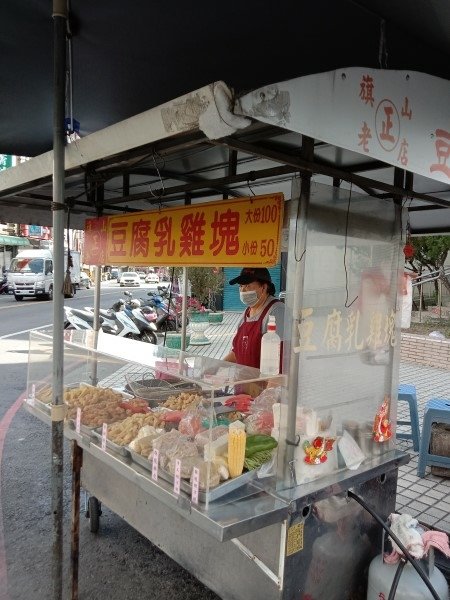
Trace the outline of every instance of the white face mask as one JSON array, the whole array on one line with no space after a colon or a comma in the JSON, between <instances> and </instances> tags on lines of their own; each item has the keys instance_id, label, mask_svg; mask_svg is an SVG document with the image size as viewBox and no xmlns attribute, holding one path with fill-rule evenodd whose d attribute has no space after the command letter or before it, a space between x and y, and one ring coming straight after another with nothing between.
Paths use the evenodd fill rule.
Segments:
<instances>
[{"instance_id":1,"label":"white face mask","mask_svg":"<svg viewBox=\"0 0 450 600\"><path fill-rule=\"evenodd\" d=\"M257 292L254 290L251 290L247 291L240 291L240 299L243 304L250 307L254 306L258 302L259 298Z\"/></svg>"}]
</instances>

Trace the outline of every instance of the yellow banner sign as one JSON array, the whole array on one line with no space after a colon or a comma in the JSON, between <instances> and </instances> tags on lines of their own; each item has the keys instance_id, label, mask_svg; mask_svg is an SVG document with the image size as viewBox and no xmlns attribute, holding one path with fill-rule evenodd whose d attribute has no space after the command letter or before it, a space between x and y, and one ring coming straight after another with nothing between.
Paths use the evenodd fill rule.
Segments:
<instances>
[{"instance_id":1,"label":"yellow banner sign","mask_svg":"<svg viewBox=\"0 0 450 600\"><path fill-rule=\"evenodd\" d=\"M139 212L86 220L85 235L84 262L91 265L129 265L144 266L148 265L171 266L274 266L279 260L284 201L283 193L199 204L155 211Z\"/></svg>"}]
</instances>

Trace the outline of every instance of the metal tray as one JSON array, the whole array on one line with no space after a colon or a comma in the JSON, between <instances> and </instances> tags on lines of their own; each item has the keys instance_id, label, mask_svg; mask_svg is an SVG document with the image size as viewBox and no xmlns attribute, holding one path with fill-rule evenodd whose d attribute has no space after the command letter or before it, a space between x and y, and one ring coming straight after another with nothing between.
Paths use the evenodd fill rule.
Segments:
<instances>
[{"instance_id":1,"label":"metal tray","mask_svg":"<svg viewBox=\"0 0 450 600\"><path fill-rule=\"evenodd\" d=\"M34 400L34 406L43 412L49 415L51 414L51 401L50 403L46 403L41 401L36 398Z\"/></svg>"},{"instance_id":2,"label":"metal tray","mask_svg":"<svg viewBox=\"0 0 450 600\"><path fill-rule=\"evenodd\" d=\"M127 447L116 444L108 439L106 439L106 447L117 454L126 458L130 458L130 451ZM92 430L94 438L101 444L102 436L102 428L97 428Z\"/></svg>"},{"instance_id":3,"label":"metal tray","mask_svg":"<svg viewBox=\"0 0 450 600\"><path fill-rule=\"evenodd\" d=\"M80 434L91 439L95 437L95 432L94 428L89 427L83 424L80 424ZM76 430L76 420L74 419L69 419L68 422L70 428L74 430Z\"/></svg>"},{"instance_id":4,"label":"metal tray","mask_svg":"<svg viewBox=\"0 0 450 600\"><path fill-rule=\"evenodd\" d=\"M210 394L210 392L205 393L200 386L187 382L182 382L178 385L171 384L163 380L151 379L143 379L139 381L133 381L128 378L128 382L124 389L127 392L132 392L135 396L146 400L151 408L157 407L171 396L176 396L181 393L187 393L205 396Z\"/></svg>"},{"instance_id":5,"label":"metal tray","mask_svg":"<svg viewBox=\"0 0 450 600\"><path fill-rule=\"evenodd\" d=\"M240 476L223 482L214 488L210 488L208 493L199 489L199 502L205 503L209 495L209 502L217 500L252 481L256 476L256 470L245 472ZM132 450L129 450L132 460L151 473L152 469L152 462ZM173 486L174 481L174 477L167 471L159 467L157 476ZM180 484L180 489L191 497L192 492L192 488L189 482L185 479L181 479Z\"/></svg>"},{"instance_id":6,"label":"metal tray","mask_svg":"<svg viewBox=\"0 0 450 600\"><path fill-rule=\"evenodd\" d=\"M132 450L129 447L127 448L131 456L133 462L134 462L138 464L146 470L148 470L151 474L152 468L152 462L147 459L143 456L136 452Z\"/></svg>"}]
</instances>

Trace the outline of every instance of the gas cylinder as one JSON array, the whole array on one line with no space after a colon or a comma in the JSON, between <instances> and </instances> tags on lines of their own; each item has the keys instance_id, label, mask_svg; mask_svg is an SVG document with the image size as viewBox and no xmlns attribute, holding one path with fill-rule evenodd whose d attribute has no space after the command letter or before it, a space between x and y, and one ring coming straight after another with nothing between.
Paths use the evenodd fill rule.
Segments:
<instances>
[{"instance_id":1,"label":"gas cylinder","mask_svg":"<svg viewBox=\"0 0 450 600\"><path fill-rule=\"evenodd\" d=\"M391 587L398 565L399 564L386 564L383 560L383 555L381 554L374 558L370 564L368 582L367 600L388 600ZM408 561L403 570L398 585L395 596L395 600L433 600L433 597L423 581L411 564ZM429 562L422 560L421 565L425 573L427 574L431 584L439 596L440 600L449 600L448 587L444 576L434 565L434 556L431 550Z\"/></svg>"}]
</instances>

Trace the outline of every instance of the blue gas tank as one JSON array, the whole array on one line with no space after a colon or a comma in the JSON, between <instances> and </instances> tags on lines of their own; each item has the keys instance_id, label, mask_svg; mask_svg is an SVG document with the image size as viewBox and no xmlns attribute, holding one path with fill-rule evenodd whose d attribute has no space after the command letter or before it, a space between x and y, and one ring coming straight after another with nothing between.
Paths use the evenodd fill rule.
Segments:
<instances>
[{"instance_id":1,"label":"blue gas tank","mask_svg":"<svg viewBox=\"0 0 450 600\"><path fill-rule=\"evenodd\" d=\"M398 565L393 565L384 563L382 553L374 558L370 564L368 582L367 600L387 600ZM395 596L395 600L433 600L431 593L412 565L408 561L403 570L398 585ZM430 561L421 560L421 565L424 571L428 576L429 580L439 596L440 600L448 600L449 596L447 583L444 576L434 565L434 560L433 551L430 551Z\"/></svg>"}]
</instances>

